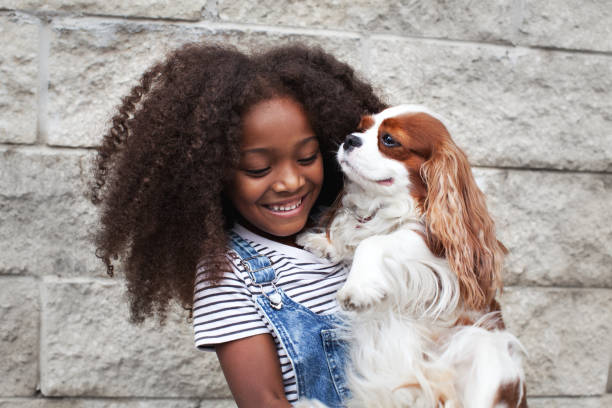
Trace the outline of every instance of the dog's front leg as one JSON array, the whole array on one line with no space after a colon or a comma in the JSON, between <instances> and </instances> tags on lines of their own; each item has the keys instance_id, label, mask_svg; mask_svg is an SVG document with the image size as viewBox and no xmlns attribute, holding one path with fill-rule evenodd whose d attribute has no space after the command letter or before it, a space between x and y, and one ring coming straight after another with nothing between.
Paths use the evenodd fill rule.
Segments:
<instances>
[{"instance_id":1,"label":"dog's front leg","mask_svg":"<svg viewBox=\"0 0 612 408\"><path fill-rule=\"evenodd\" d=\"M393 302L418 301L432 306L435 313L440 307L451 306L456 302L455 284L446 267L446 262L441 258L435 257L429 250L420 233L407 229L401 229L390 234L373 236L363 240L357 247L350 272L344 287L338 292L338 300L345 309L364 309L372 306L394 293ZM401 284L403 291L398 290ZM441 301L444 305L437 305ZM397 296L406 299L398 299Z\"/></svg>"},{"instance_id":2,"label":"dog's front leg","mask_svg":"<svg viewBox=\"0 0 612 408\"><path fill-rule=\"evenodd\" d=\"M388 282L385 278L383 258L385 250L389 245L393 245L391 241L392 237L385 235L373 236L365 239L357 246L349 275L345 284L342 289L338 292L337 298L343 308L349 310L369 308L384 299L389 291Z\"/></svg>"}]
</instances>

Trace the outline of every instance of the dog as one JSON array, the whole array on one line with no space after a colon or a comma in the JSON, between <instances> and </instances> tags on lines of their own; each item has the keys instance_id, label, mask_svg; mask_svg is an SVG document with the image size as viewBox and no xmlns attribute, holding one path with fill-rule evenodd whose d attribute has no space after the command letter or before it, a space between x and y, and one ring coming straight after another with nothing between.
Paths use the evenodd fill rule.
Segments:
<instances>
[{"instance_id":1,"label":"dog","mask_svg":"<svg viewBox=\"0 0 612 408\"><path fill-rule=\"evenodd\" d=\"M506 249L496 238L494 223L487 209L484 195L477 186L466 156L452 139L441 117L424 106L400 105L362 118L357 131L347 136L336 155L346 178L346 184L338 204L332 209L325 228L306 232L298 237L297 243L317 255L352 265L347 280L337 296L349 324L350 365L347 369L347 381L352 394L348 407L499 408L527 408L522 360L525 352L517 338L505 330L496 296L502 289L501 269Z\"/></svg>"}]
</instances>

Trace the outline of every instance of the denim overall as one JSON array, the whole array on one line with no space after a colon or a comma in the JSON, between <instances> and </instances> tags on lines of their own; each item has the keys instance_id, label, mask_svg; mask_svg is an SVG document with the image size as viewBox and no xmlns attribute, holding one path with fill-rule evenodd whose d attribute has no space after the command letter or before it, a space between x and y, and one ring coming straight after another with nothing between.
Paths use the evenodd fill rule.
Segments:
<instances>
[{"instance_id":1,"label":"denim overall","mask_svg":"<svg viewBox=\"0 0 612 408\"><path fill-rule=\"evenodd\" d=\"M230 241L230 247L239 257L241 262L255 284L262 289L262 294L255 296L255 303L269 321L286 352L294 370L297 381L299 398L317 399L330 407L342 407L349 396L344 370L347 359L347 344L338 337L340 320L334 315L319 315L289 298L283 291L275 286L276 273L267 257L258 253L248 242L233 232Z\"/></svg>"}]
</instances>

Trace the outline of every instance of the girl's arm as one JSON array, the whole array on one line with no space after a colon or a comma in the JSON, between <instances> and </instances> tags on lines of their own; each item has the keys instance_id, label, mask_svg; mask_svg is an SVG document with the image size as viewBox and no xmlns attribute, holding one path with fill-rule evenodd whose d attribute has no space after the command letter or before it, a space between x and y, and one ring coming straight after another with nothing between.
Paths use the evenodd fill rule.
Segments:
<instances>
[{"instance_id":1,"label":"girl's arm","mask_svg":"<svg viewBox=\"0 0 612 408\"><path fill-rule=\"evenodd\" d=\"M241 339L216 345L215 349L227 382L235 400L239 408L259 408L263 407L276 408L283 408L291 406L285 396L280 365L275 344L270 334L261 334Z\"/></svg>"}]
</instances>

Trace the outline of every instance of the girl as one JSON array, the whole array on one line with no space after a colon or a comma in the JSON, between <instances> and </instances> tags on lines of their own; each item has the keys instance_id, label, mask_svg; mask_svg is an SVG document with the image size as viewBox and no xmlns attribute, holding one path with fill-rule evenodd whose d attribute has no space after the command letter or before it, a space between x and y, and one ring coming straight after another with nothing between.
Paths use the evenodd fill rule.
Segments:
<instances>
[{"instance_id":1,"label":"girl","mask_svg":"<svg viewBox=\"0 0 612 408\"><path fill-rule=\"evenodd\" d=\"M240 407L287 407L300 397L317 398L331 406L341 406L346 393L343 376L344 348L335 338L335 292L342 286L347 271L296 247L295 237L310 221L311 211L332 203L342 186L342 178L333 156L338 143L356 127L362 114L378 112L385 107L370 86L356 78L352 69L325 52L299 45L280 47L251 57L227 47L191 44L172 53L165 61L149 69L119 107L110 128L97 152L91 196L93 202L101 205L101 224L96 237L97 253L113 274L113 260L120 259L126 276L132 321L139 322L154 314L163 320L171 299L193 311L196 346L202 350L215 350L234 398Z\"/></svg>"}]
</instances>

